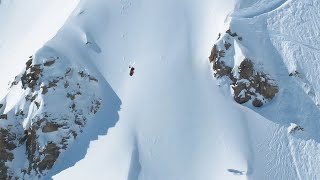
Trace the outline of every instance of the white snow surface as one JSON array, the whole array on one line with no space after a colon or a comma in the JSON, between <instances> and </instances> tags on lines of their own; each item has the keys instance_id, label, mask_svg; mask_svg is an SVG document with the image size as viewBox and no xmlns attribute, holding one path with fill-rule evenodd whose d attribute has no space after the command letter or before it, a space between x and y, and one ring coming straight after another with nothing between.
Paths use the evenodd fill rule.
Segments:
<instances>
[{"instance_id":1,"label":"white snow surface","mask_svg":"<svg viewBox=\"0 0 320 180\"><path fill-rule=\"evenodd\" d=\"M0 31L0 61L1 65L0 90L0 96L3 97L7 92L8 82L13 80L16 75L20 73L23 68L28 57L36 52L40 48L50 39L56 34L77 4L80 0L56 0L52 1L32 0L24 1L26 0L2 0L0 6L0 22L1 26Z\"/></svg>"},{"instance_id":2,"label":"white snow surface","mask_svg":"<svg viewBox=\"0 0 320 180\"><path fill-rule=\"evenodd\" d=\"M4 38L8 48L0 48L0 56L5 58L14 57L12 61L0 61L2 66L8 68L13 63L21 64L20 60L27 56L42 45L44 40L50 40L45 45L84 67L95 69L110 85L115 92L115 99L120 99L122 104L120 111L118 102L112 98L104 98L102 110L90 121L84 131L68 150L64 152L46 178L60 179L157 180L258 179L320 179L319 113L320 84L318 76L319 68L319 37L320 21L319 16L320 3L316 0L241 0L237 1L201 0L81 0L75 9L76 1L54 1L59 8L66 8L65 13L57 23L52 22L57 12L49 5L36 0L30 1L48 9L38 14L49 14L43 20L36 23L35 29L47 34L29 44L36 35L33 30L28 31L31 39L24 40L22 32L11 32L17 36L10 37L9 29L13 28L2 14L1 8L10 9L10 3L23 4L21 0L11 0L0 4L0 23L9 24L5 30L0 30L0 38ZM218 34L223 33L229 28L244 38L237 46L233 59L236 64L241 57L247 57L275 79L279 86L279 93L271 102L261 108L246 107L235 103L230 95L217 86L218 82L213 77L211 67L207 58ZM293 134L287 132L291 123L298 124L305 129ZM118 117L116 126L107 130L105 120ZM129 66L134 64L135 70L133 77L129 76ZM5 77L0 82L9 81L5 76L10 72L6 70L0 72ZM10 46L18 49L16 54L9 54ZM16 13L7 16L16 22ZM12 96L11 105L20 104ZM298 76L288 76L293 71L299 72ZM45 53L42 47L36 54ZM62 27L64 19L73 11ZM41 26L49 22L50 28ZM104 96L110 95L109 89Z\"/></svg>"}]
</instances>

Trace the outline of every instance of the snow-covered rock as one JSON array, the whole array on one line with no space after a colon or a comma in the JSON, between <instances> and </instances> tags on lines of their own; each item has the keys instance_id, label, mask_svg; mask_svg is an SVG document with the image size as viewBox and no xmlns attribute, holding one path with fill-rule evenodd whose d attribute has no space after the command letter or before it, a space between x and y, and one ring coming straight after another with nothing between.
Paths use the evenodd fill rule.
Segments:
<instances>
[{"instance_id":1,"label":"snow-covered rock","mask_svg":"<svg viewBox=\"0 0 320 180\"><path fill-rule=\"evenodd\" d=\"M217 78L228 78L227 82L224 86L231 86L232 92L234 99L237 103L242 104L250 101L254 107L260 107L269 100L272 100L278 92L279 88L273 79L267 73L260 70L256 70L256 67L253 61L249 59L244 56L239 47L244 37L238 36L238 34L228 29L225 34L221 37L220 32L218 40L213 47L209 59L212 64L214 75ZM240 56L245 58L239 60Z\"/></svg>"},{"instance_id":2,"label":"snow-covered rock","mask_svg":"<svg viewBox=\"0 0 320 180\"><path fill-rule=\"evenodd\" d=\"M83 130L86 125L99 110L102 103L99 81L95 71L74 62L80 61L70 61L67 56L62 55L48 47L43 47L34 57L30 55L30 59L26 63L25 70L15 78L6 97L2 102L0 128L0 149L2 153L0 160L2 170L0 179L23 178L31 179L36 178L40 178L44 175L51 169L61 153L68 148Z\"/></svg>"}]
</instances>

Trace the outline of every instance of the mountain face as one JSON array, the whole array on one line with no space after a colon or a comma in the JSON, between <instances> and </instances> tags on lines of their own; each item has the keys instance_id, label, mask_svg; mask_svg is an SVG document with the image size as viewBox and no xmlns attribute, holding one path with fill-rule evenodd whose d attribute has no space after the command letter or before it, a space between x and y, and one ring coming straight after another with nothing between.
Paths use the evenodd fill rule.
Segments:
<instances>
[{"instance_id":1,"label":"mountain face","mask_svg":"<svg viewBox=\"0 0 320 180\"><path fill-rule=\"evenodd\" d=\"M1 150L1 179L13 179L21 177L32 179L46 174L47 171L51 169L61 153L68 148L71 144L83 130L87 123L100 108L102 99L99 90L99 81L95 76L93 71L73 63L49 47L45 47L39 50L35 57L31 57L26 63L25 70L19 75L15 79L12 83L8 94L1 103L1 134L0 138ZM14 101L15 105L11 108L9 101ZM53 106L49 105L53 102L57 104Z\"/></svg>"},{"instance_id":2,"label":"mountain face","mask_svg":"<svg viewBox=\"0 0 320 180\"><path fill-rule=\"evenodd\" d=\"M19 63L22 70L10 81L7 93L0 103L0 179L124 179L131 180L182 179L186 180L205 179L319 179L320 173L319 142L320 138L319 79L318 75L319 65L319 15L320 3L316 0L244 0L230 1L208 0L164 0L160 1L140 0L86 0L70 2L58 1L52 4L62 9L58 17L56 9L38 0L33 0L26 4L17 0L0 2L0 23L7 25L0 33L0 48L1 65L8 67L12 62ZM23 20L29 21L37 31L57 33L53 38L51 33L42 36L27 30L30 35L24 37L24 31L15 30L22 25ZM28 7L35 14L23 17L20 11ZM3 69L0 82L13 76ZM27 49L17 48L17 53L7 53L11 48L23 46ZM19 43L23 36L28 43ZM23 58L27 53L32 54L29 58ZM51 25L42 26L46 22Z\"/></svg>"}]
</instances>

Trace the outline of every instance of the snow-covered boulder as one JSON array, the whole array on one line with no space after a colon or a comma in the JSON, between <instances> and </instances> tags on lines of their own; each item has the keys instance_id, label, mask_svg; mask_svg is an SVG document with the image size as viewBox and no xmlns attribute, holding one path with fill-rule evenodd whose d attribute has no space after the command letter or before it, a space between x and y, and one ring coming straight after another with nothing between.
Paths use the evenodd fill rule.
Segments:
<instances>
[{"instance_id":1,"label":"snow-covered boulder","mask_svg":"<svg viewBox=\"0 0 320 180\"><path fill-rule=\"evenodd\" d=\"M219 37L218 40L213 47L210 55L209 60L212 64L213 71L216 78L226 78L230 80L226 82L228 82L231 86L232 92L234 99L237 103L242 104L250 101L254 107L260 107L268 101L273 99L279 90L278 86L274 80L265 72L256 69L253 61L243 55L240 48L234 48L240 44L244 37L239 37L237 33L233 32L229 29L222 38ZM237 59L239 52L244 59Z\"/></svg>"}]
</instances>

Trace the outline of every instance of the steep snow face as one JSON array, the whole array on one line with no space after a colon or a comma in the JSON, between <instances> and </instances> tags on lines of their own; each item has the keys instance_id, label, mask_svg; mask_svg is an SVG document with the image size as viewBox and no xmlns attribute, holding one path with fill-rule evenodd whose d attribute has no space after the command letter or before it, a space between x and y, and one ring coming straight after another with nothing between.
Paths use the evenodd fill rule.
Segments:
<instances>
[{"instance_id":1,"label":"steep snow face","mask_svg":"<svg viewBox=\"0 0 320 180\"><path fill-rule=\"evenodd\" d=\"M199 179L319 179L319 134L317 130L319 126L319 110L317 106L317 61L311 58L317 55L316 46L318 41L311 37L317 36L317 20L314 16L320 7L316 0L277 1L265 0L229 1L189 0L185 1L113 0L106 1L92 0L83 0L77 7L55 37L36 53L23 72L17 78L3 102L1 119L0 146L4 177L9 176L21 178L88 179L126 179L130 180L163 179L169 180L178 179L190 180ZM207 58L213 45L219 43L215 41L219 32L223 35L219 48L224 48L224 42L228 37L224 32L229 28L243 39L233 39L230 48L229 57L224 59L227 65L235 69L242 64L244 57L250 59L257 70L265 72L273 78L279 88L277 95L261 108L236 104L230 94L229 86L217 86L221 82L214 79L211 65ZM308 39L308 44L296 39L304 29L308 29L307 35L301 36ZM129 75L129 66L135 66L134 76ZM235 77L242 76L240 71L232 71ZM299 12L302 18L300 24L295 17ZM304 11L305 7L312 12L312 16ZM296 61L295 57L300 57L303 61ZM99 108L95 108L94 104L99 104ZM108 131L117 122L116 126Z\"/></svg>"},{"instance_id":2,"label":"steep snow face","mask_svg":"<svg viewBox=\"0 0 320 180\"><path fill-rule=\"evenodd\" d=\"M207 56L219 32L226 31L229 27L242 36L244 41L238 42L235 54L253 59L259 70L263 70L279 81L281 87L286 80L278 77L277 61L263 59L273 55L274 46L270 43L261 43L261 37L268 36L264 19L249 18L249 15L265 17L274 4L263 5L262 0L251 7L259 6L261 11L250 12L238 8L231 16L245 12L242 18L226 19L228 12L232 11L234 4L214 1L159 1L155 2L145 1L127 1L96 2L92 1L82 2L61 32L61 36L79 41L86 47L91 60L116 91L123 103L118 124L109 134L92 143L85 158L71 168L55 176L56 179L68 179L76 177L82 179L94 178L115 179L274 179L282 178L297 179L301 176L295 153L300 154L291 144L295 144L295 137L300 137L299 131L293 135L288 134L287 125L277 118L279 111L275 111L280 100L275 99L261 109L252 108L255 112L234 104L229 95L223 96L222 90L215 86ZM136 73L130 78L128 66L135 66ZM257 112L272 120L270 121L256 114ZM309 141L310 146L318 147L313 141ZM252 1L242 7L250 6L256 2ZM61 46L57 38L55 47ZM302 174L306 177L313 177L312 174ZM280 88L279 96L284 95ZM287 71L281 71L289 77ZM220 12L220 7L227 7ZM315 152L313 147L310 151Z\"/></svg>"},{"instance_id":3,"label":"steep snow face","mask_svg":"<svg viewBox=\"0 0 320 180\"><path fill-rule=\"evenodd\" d=\"M33 54L50 39L56 34L72 11L77 4L79 0L70 0L66 1L62 0L57 0L48 2L40 0L30 0L26 1L22 0L2 0L0 6L0 22L1 26L0 31L0 60L1 70L0 85L0 97L3 97L7 91L8 86L8 82L13 80L15 76L21 72L24 67L24 63L29 56Z\"/></svg>"}]
</instances>

